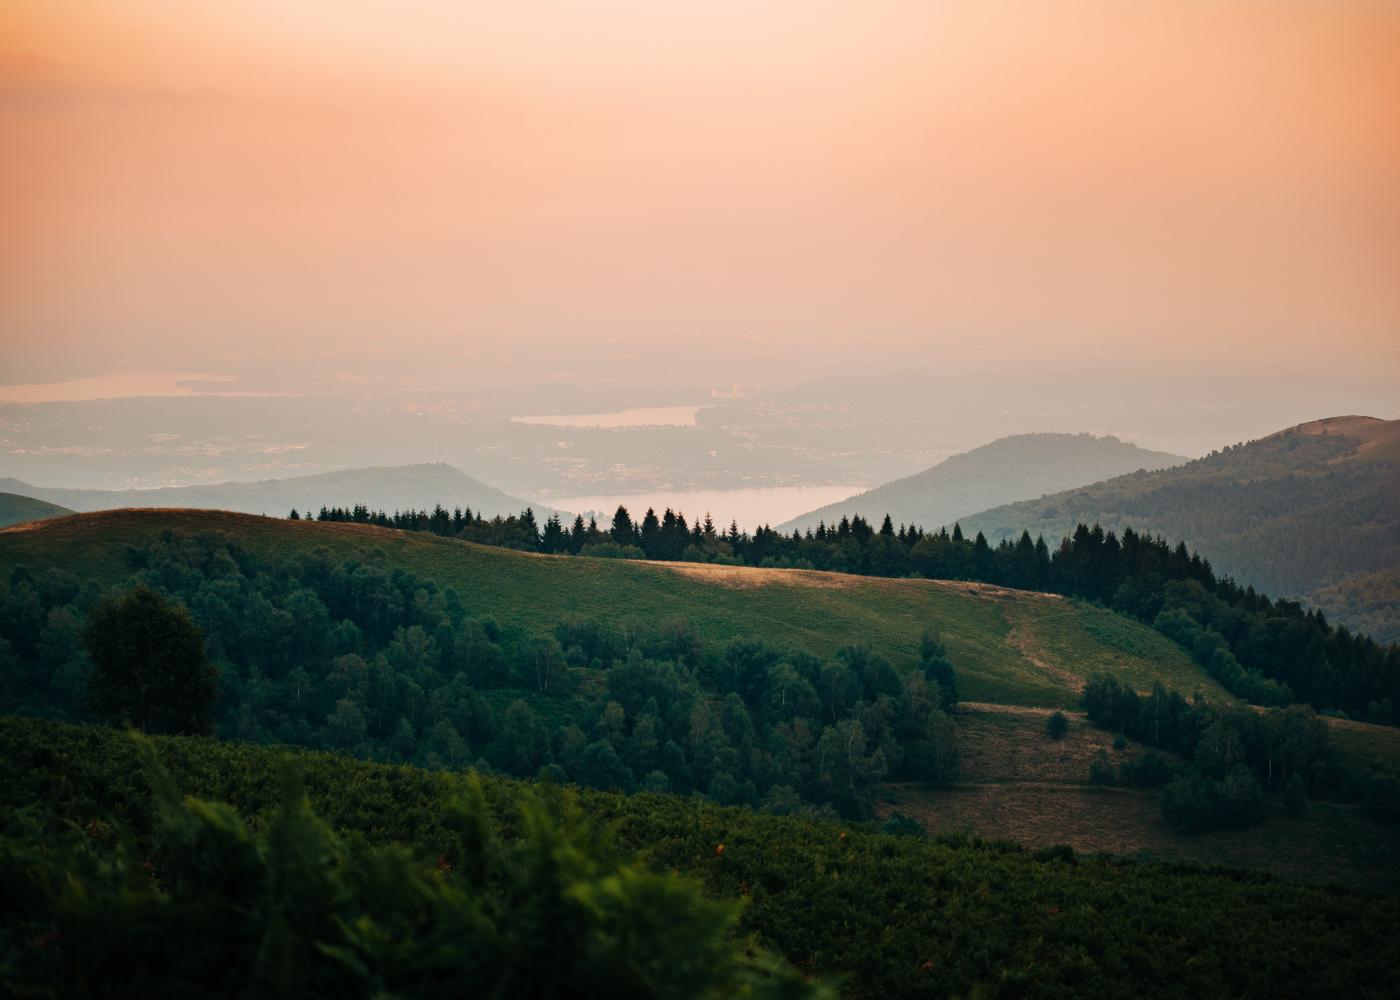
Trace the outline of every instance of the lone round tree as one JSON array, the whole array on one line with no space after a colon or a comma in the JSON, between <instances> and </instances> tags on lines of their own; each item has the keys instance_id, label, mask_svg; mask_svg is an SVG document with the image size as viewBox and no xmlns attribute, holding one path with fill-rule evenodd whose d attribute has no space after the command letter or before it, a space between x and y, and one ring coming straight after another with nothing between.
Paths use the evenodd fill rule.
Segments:
<instances>
[{"instance_id":1,"label":"lone round tree","mask_svg":"<svg viewBox=\"0 0 1400 1000\"><path fill-rule=\"evenodd\" d=\"M124 594L107 596L90 612L83 639L92 667L88 682L88 696L91 709L107 722L130 725L150 733L212 734L216 671L207 661L203 634L186 609L143 584Z\"/></svg>"}]
</instances>

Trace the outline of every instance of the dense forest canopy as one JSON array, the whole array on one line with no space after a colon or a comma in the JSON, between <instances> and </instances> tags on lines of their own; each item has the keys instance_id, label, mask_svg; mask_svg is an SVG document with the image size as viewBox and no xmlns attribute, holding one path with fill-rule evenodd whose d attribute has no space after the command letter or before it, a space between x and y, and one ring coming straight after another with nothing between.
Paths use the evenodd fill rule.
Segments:
<instances>
[{"instance_id":1,"label":"dense forest canopy","mask_svg":"<svg viewBox=\"0 0 1400 1000\"><path fill-rule=\"evenodd\" d=\"M323 747L378 759L460 769L468 764L530 778L546 768L559 779L619 790L698 791L721 803L763 806L777 812L824 811L851 817L870 816L882 780L948 781L958 774L956 730L945 713L958 700L953 669L935 636L924 636L919 668L901 677L884 658L855 643L826 661L799 649L775 649L756 638L723 644L705 643L682 619L615 626L581 617L559 622L550 634L504 634L494 621L470 618L459 593L380 562L334 561L321 551L277 562L265 561L217 532L190 536L167 530L127 553L133 579L182 601L207 637L209 657L218 670L217 733L227 738ZM103 607L101 589L52 568L36 576L20 567L0 588L0 697L3 710L91 718L90 664L83 631L90 609Z\"/></svg>"}]
</instances>

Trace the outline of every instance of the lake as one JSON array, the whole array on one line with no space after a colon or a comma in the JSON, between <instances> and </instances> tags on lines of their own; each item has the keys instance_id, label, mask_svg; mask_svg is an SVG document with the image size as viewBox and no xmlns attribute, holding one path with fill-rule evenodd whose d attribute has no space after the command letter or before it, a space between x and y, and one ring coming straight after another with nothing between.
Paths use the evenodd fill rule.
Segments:
<instances>
[{"instance_id":1,"label":"lake","mask_svg":"<svg viewBox=\"0 0 1400 1000\"><path fill-rule=\"evenodd\" d=\"M867 487L860 485L822 485L679 490L624 494L620 493L543 497L538 501L558 509L589 516L595 513L601 525L606 526L619 505L626 506L635 521L639 522L649 506L660 515L667 507L685 514L689 522L709 512L717 527L727 529L731 520L737 520L742 529L750 531L762 524L776 525L806 512L864 491Z\"/></svg>"},{"instance_id":2,"label":"lake","mask_svg":"<svg viewBox=\"0 0 1400 1000\"><path fill-rule=\"evenodd\" d=\"M614 428L655 426L694 427L699 406L670 406L664 407L636 408L610 412L589 414L553 414L511 417L513 421L518 423L565 427L596 428Z\"/></svg>"}]
</instances>

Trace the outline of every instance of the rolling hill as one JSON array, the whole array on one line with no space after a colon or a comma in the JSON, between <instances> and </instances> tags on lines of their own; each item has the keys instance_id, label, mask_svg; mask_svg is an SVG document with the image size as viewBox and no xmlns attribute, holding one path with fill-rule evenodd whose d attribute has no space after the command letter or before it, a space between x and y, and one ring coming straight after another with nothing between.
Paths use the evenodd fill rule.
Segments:
<instances>
[{"instance_id":1,"label":"rolling hill","mask_svg":"<svg viewBox=\"0 0 1400 1000\"><path fill-rule=\"evenodd\" d=\"M864 641L902 672L916 667L924 630L940 632L964 702L953 718L963 755L959 783L947 789L891 777L878 817L900 810L932 830L966 830L1034 845L1260 868L1302 879L1376 886L1374 872L1394 847L1394 837L1361 818L1355 805L1318 802L1304 818L1271 817L1267 839L1238 830L1181 839L1164 826L1154 793L1136 788L1098 789L1088 785L1088 764L1102 750L1116 768L1147 749L1092 726L1076 708L1085 678L1106 671L1145 691L1156 681L1183 694L1198 691L1217 703L1231 700L1184 651L1158 632L1085 602L973 583L860 577L810 571L537 555L436 536L353 524L300 522L214 511L125 509L83 514L0 530L0 579L43 579L49 567L64 568L76 581L51 580L45 587L76 589L85 578L116 585L132 578L132 554L148 544L169 545L171 528L204 552L217 534L236 543L239 560L254 555L272 561L307 555L314 566L357 564L345 581L370 573L413 576L451 590L468 620L488 621L517 650L579 615L632 633L682 617L707 645L754 638L827 658L854 640ZM499 725L521 701L551 730L595 726L583 699L608 697L612 672L590 668L575 691L543 692L528 685L482 689L480 695ZM1384 727L1328 719L1339 765L1391 768L1400 760L1400 732ZM1070 737L1052 744L1044 734L1051 709L1070 711ZM321 738L305 731L274 729L268 721L261 737L301 743ZM246 635L278 627L277 611L247 607L260 621ZM347 667L322 663L313 685ZM47 618L60 649L62 615ZM433 712L446 710L441 686L432 697ZM232 582L221 580L200 599L211 598ZM481 753L488 737L477 735L473 753Z\"/></svg>"},{"instance_id":2,"label":"rolling hill","mask_svg":"<svg viewBox=\"0 0 1400 1000\"><path fill-rule=\"evenodd\" d=\"M858 514L877 521L888 512L895 522L934 529L989 507L1094 482L1141 469L1158 469L1187 461L1179 456L1147 450L1112 436L1098 437L1087 434L1038 433L1009 436L952 457L929 469L804 514L779 526L784 533L817 528L818 523L835 524L844 516Z\"/></svg>"},{"instance_id":3,"label":"rolling hill","mask_svg":"<svg viewBox=\"0 0 1400 1000\"><path fill-rule=\"evenodd\" d=\"M1133 473L1037 499L1008 504L962 519L964 532L983 531L992 543L1028 530L1053 542L1082 522L1122 531L1123 526L1173 539L1185 539L1220 571L1275 596L1301 596L1359 574L1400 567L1400 422L1351 415L1303 424L1249 443L1232 446L1176 468Z\"/></svg>"},{"instance_id":4,"label":"rolling hill","mask_svg":"<svg viewBox=\"0 0 1400 1000\"><path fill-rule=\"evenodd\" d=\"M24 522L41 520L73 513L71 509L16 493L0 492L0 528Z\"/></svg>"},{"instance_id":5,"label":"rolling hill","mask_svg":"<svg viewBox=\"0 0 1400 1000\"><path fill-rule=\"evenodd\" d=\"M346 507L362 503L374 509L429 509L440 503L447 507L464 506L487 517L520 513L529 503L485 484L442 462L409 465L359 468L312 475L244 483L229 483L134 490L100 490L38 487L13 479L0 479L0 489L24 494L82 512L128 507L197 508L285 516L290 509L315 510L324 505ZM554 511L533 505L541 522Z\"/></svg>"},{"instance_id":6,"label":"rolling hill","mask_svg":"<svg viewBox=\"0 0 1400 1000\"><path fill-rule=\"evenodd\" d=\"M900 667L917 661L921 633L932 628L943 635L965 699L1023 705L1074 708L1085 678L1108 669L1144 691L1156 680L1186 694L1198 689L1212 698L1230 698L1184 651L1158 632L1081 601L972 583L862 577L811 571L537 555L424 534L360 525L301 521L192 510L118 510L88 513L0 532L0 573L22 564L33 571L54 564L77 576L114 584L129 575L124 551L169 527L188 533L220 531L252 551L278 556L323 549L334 558L368 559L381 550L389 564L459 591L468 615L492 617L505 630L523 634L547 631L572 616L586 615L612 624L682 618L710 641L755 637L825 655L859 639Z\"/></svg>"}]
</instances>

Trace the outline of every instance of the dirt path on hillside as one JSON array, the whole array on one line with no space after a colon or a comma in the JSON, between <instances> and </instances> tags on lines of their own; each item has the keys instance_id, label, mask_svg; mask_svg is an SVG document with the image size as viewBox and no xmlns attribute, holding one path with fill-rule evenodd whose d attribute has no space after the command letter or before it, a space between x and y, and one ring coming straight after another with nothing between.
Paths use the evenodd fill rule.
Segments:
<instances>
[{"instance_id":1,"label":"dirt path on hillside","mask_svg":"<svg viewBox=\"0 0 1400 1000\"><path fill-rule=\"evenodd\" d=\"M702 563L649 560L640 564L648 566L655 566L684 576L732 589L748 589L775 584L834 590L849 589L870 578L810 570L781 569Z\"/></svg>"},{"instance_id":2,"label":"dirt path on hillside","mask_svg":"<svg viewBox=\"0 0 1400 1000\"><path fill-rule=\"evenodd\" d=\"M968 701L958 701L958 711L967 711L977 713L988 713L1047 717L1058 709L997 703ZM1084 718L1084 713L1062 709L1067 716L1073 717Z\"/></svg>"},{"instance_id":3,"label":"dirt path on hillside","mask_svg":"<svg viewBox=\"0 0 1400 1000\"><path fill-rule=\"evenodd\" d=\"M662 560L643 560L640 564L660 568L702 581L735 589L745 589L775 584L837 590L859 587L880 588L913 588L945 590L1000 602L1030 599L1056 601L1065 600L1058 594L1016 590L978 582L868 576L820 570L773 568Z\"/></svg>"},{"instance_id":4,"label":"dirt path on hillside","mask_svg":"<svg viewBox=\"0 0 1400 1000\"><path fill-rule=\"evenodd\" d=\"M1006 642L1038 670L1067 684L1075 691L1081 690L1086 682L1083 677L1048 661L1040 654L1044 652L1040 646L1034 633L1026 621L1018 616L1014 618L1003 608L1002 613L1012 628L1006 638Z\"/></svg>"}]
</instances>

